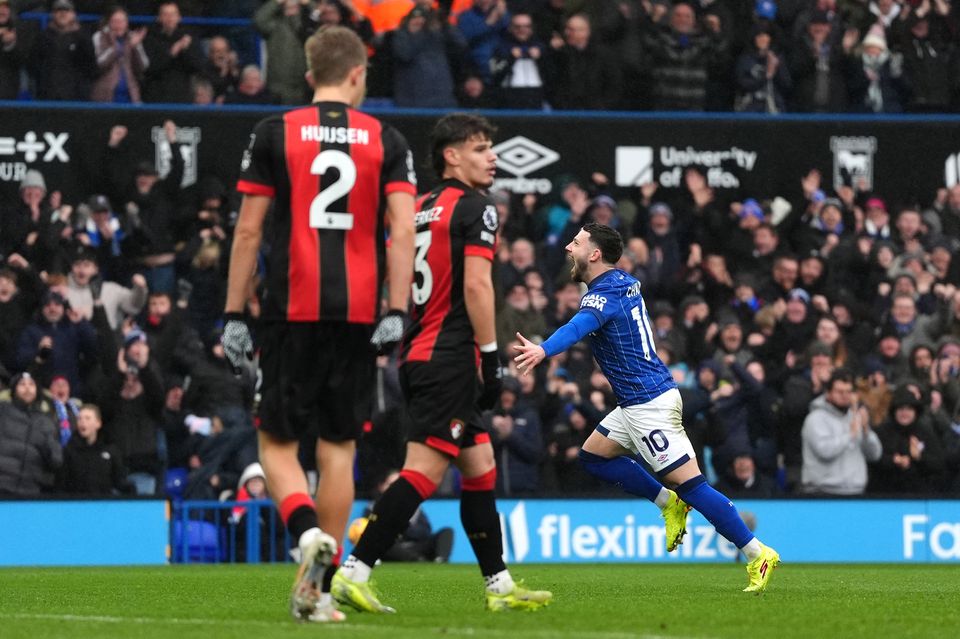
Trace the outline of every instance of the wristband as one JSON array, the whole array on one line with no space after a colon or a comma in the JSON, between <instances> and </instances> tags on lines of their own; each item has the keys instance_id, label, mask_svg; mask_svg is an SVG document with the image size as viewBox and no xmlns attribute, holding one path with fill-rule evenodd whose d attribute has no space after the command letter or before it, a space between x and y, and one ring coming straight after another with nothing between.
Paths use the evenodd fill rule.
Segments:
<instances>
[{"instance_id":1,"label":"wristband","mask_svg":"<svg viewBox=\"0 0 960 639\"><path fill-rule=\"evenodd\" d=\"M223 319L228 322L231 321L244 321L244 312L225 312L223 315Z\"/></svg>"},{"instance_id":2,"label":"wristband","mask_svg":"<svg viewBox=\"0 0 960 639\"><path fill-rule=\"evenodd\" d=\"M496 341L486 344L478 346L481 353L490 353L498 351L498 346Z\"/></svg>"}]
</instances>

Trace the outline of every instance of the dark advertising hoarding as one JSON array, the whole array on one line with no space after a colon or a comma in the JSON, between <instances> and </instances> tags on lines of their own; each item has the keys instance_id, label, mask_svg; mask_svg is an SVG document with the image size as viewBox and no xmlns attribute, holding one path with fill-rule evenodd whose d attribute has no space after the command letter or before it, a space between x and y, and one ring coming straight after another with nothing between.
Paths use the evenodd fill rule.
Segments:
<instances>
[{"instance_id":1,"label":"dark advertising hoarding","mask_svg":"<svg viewBox=\"0 0 960 639\"><path fill-rule=\"evenodd\" d=\"M896 201L915 199L928 203L940 186L957 184L960 165L960 119L848 119L672 118L648 116L501 115L493 111L489 115L499 129L496 142L499 158L498 185L519 193L548 194L559 175L575 175L585 179L598 170L625 189L655 180L665 190L680 188L686 167L699 167L722 198L791 196L798 190L800 177L813 167L821 170L824 189L852 180ZM210 173L232 185L252 127L269 111L138 108L53 108L32 106L0 108L0 191L6 200L13 194L27 169L41 170L51 190L60 189L68 202L101 190L100 162L112 125L127 126L132 159L154 161L163 175L169 167L170 148L161 127L165 119L175 120L186 166L183 187ZM413 147L422 186L433 181L427 170L428 133L437 116L380 114L405 134Z\"/></svg>"}]
</instances>

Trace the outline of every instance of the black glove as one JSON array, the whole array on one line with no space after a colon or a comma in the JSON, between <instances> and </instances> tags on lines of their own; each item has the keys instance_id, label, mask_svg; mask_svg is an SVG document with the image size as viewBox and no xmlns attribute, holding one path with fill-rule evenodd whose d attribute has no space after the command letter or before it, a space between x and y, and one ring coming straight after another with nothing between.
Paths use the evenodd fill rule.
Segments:
<instances>
[{"instance_id":1,"label":"black glove","mask_svg":"<svg viewBox=\"0 0 960 639\"><path fill-rule=\"evenodd\" d=\"M224 317L226 321L221 339L225 355L235 374L239 375L243 367L253 361L253 342L247 325L241 313L226 313Z\"/></svg>"},{"instance_id":2,"label":"black glove","mask_svg":"<svg viewBox=\"0 0 960 639\"><path fill-rule=\"evenodd\" d=\"M481 371L483 383L481 392L477 401L478 407L482 410L489 410L493 408L499 399L502 386L502 375L500 358L497 350L485 353L481 352Z\"/></svg>"},{"instance_id":3,"label":"black glove","mask_svg":"<svg viewBox=\"0 0 960 639\"><path fill-rule=\"evenodd\" d=\"M403 311L392 309L382 316L377 324L369 343L377 348L378 354L390 354L402 338L404 327L404 318L405 314Z\"/></svg>"}]
</instances>

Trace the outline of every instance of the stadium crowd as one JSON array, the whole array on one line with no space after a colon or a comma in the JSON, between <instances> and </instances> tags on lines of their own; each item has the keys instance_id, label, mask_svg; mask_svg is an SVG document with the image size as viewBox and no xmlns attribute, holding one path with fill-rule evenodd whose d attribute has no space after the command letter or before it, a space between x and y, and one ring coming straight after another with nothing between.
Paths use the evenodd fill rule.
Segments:
<instances>
[{"instance_id":1,"label":"stadium crowd","mask_svg":"<svg viewBox=\"0 0 960 639\"><path fill-rule=\"evenodd\" d=\"M957 494L960 480L960 186L939 189L926 203L902 202L879 183L871 192L852 184L832 192L815 169L796 177L795 190L730 201L711 190L699 169L688 168L681 189L613 189L603 174L557 177L551 196L492 193L502 221L496 275L498 290L498 342L508 362L515 333L542 340L578 310L582 289L570 281L563 248L587 220L617 227L628 246L619 266L642 280L660 357L669 365L684 397L684 423L706 471L731 497L794 494ZM185 498L213 498L238 488L237 480L256 459L256 378L233 375L219 340L229 251L237 204L234 192L216 178L202 176L194 187L180 189L183 162L173 121L163 127L173 150L170 174L161 179L152 161L131 157L124 125L103 133L102 191L68 203L38 169L28 170L14 197L0 201L0 471L0 493L162 494L171 468L187 476ZM498 459L498 489L503 495L588 494L605 490L578 466L577 450L603 415L615 406L610 387L582 343L530 376L521 376L511 364L498 407L486 415ZM356 478L369 491L403 460L396 362L381 357L370 421L360 446ZM252 294L246 312L256 320L260 299ZM262 263L277 247L263 247Z\"/></svg>"},{"instance_id":2,"label":"stadium crowd","mask_svg":"<svg viewBox=\"0 0 960 639\"><path fill-rule=\"evenodd\" d=\"M217 2L134 0L0 0L0 99L28 98L128 103L161 102L208 104L300 104L307 99L302 41L319 26L338 23L354 28L371 49L370 95L401 107L708 111L783 112L955 112L960 106L956 14L950 0L763 0L735 2L716 0L421 0L223 0ZM252 26L183 25L182 16L252 19ZM35 19L17 20L23 11L49 12L45 29ZM99 24L79 23L77 13L103 15ZM156 23L130 25L130 16L156 16ZM261 60L258 36L263 41L267 59Z\"/></svg>"}]
</instances>

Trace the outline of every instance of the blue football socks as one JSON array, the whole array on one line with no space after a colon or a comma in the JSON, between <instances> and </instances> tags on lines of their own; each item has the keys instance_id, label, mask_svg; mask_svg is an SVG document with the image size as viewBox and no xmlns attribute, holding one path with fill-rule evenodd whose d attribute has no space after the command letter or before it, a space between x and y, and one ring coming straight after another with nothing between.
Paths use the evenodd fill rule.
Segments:
<instances>
[{"instance_id":1,"label":"blue football socks","mask_svg":"<svg viewBox=\"0 0 960 639\"><path fill-rule=\"evenodd\" d=\"M743 548L755 537L744 523L735 507L729 499L709 485L704 476L700 475L676 487L676 492L681 499L700 513L710 522L721 535L739 548Z\"/></svg>"},{"instance_id":2,"label":"blue football socks","mask_svg":"<svg viewBox=\"0 0 960 639\"><path fill-rule=\"evenodd\" d=\"M604 481L615 485L630 494L645 498L654 503L664 487L652 476L634 459L628 456L620 456L608 459L580 449L578 457L584 469L592 475Z\"/></svg>"}]
</instances>

